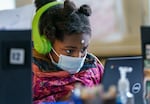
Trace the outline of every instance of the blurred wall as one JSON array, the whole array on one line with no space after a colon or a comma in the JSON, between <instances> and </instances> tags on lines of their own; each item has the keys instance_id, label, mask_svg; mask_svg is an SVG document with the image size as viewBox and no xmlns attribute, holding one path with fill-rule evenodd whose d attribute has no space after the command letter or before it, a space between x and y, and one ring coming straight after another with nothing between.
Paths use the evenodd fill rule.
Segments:
<instances>
[{"instance_id":1,"label":"blurred wall","mask_svg":"<svg viewBox=\"0 0 150 104\"><path fill-rule=\"evenodd\" d=\"M20 7L28 4L31 4L33 0L16 0L16 7Z\"/></svg>"},{"instance_id":2,"label":"blurred wall","mask_svg":"<svg viewBox=\"0 0 150 104\"><path fill-rule=\"evenodd\" d=\"M99 42L99 44L92 43L92 46L90 48L91 51L95 54L99 56L107 56L105 57L114 56L128 56L141 55L141 38L140 27L145 24L143 22L144 15L142 14L143 12L143 4L141 4L145 1L141 0L122 0L123 2L123 6L124 14L125 18L126 30L125 34L121 41L110 43L109 42L107 43ZM145 12L147 12L146 10Z\"/></svg>"}]
</instances>

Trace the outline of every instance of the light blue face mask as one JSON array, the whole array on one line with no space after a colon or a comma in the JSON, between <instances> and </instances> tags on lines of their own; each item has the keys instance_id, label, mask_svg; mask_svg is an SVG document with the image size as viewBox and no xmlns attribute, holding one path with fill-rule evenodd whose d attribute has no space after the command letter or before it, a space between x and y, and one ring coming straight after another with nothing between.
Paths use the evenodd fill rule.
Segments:
<instances>
[{"instance_id":1,"label":"light blue face mask","mask_svg":"<svg viewBox=\"0 0 150 104\"><path fill-rule=\"evenodd\" d=\"M50 57L53 64L57 65L58 67L66 71L67 71L72 74L79 72L84 63L85 59L87 54L86 53L84 57L73 57L62 55L63 54L58 55L54 49L52 47L53 52L59 57L59 59L58 63L55 62L52 57L50 53L49 54Z\"/></svg>"}]
</instances>

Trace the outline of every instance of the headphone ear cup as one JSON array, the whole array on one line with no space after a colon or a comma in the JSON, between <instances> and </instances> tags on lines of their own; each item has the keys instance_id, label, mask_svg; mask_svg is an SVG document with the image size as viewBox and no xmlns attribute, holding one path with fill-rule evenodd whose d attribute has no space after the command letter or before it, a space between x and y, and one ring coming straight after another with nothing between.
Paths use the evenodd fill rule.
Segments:
<instances>
[{"instance_id":1,"label":"headphone ear cup","mask_svg":"<svg viewBox=\"0 0 150 104\"><path fill-rule=\"evenodd\" d=\"M47 36L41 35L40 36L39 26L39 22L40 18L45 11L49 8L63 3L55 1L53 2L51 2L41 7L36 13L33 19L32 24L32 37L33 35L32 39L33 37L33 42L35 50L41 54L46 54L50 52L52 48L52 46L50 42L46 37Z\"/></svg>"},{"instance_id":2,"label":"headphone ear cup","mask_svg":"<svg viewBox=\"0 0 150 104\"><path fill-rule=\"evenodd\" d=\"M49 53L51 51L52 47L52 46L49 40L43 35L41 37L43 49L42 48L42 53L45 54Z\"/></svg>"}]
</instances>

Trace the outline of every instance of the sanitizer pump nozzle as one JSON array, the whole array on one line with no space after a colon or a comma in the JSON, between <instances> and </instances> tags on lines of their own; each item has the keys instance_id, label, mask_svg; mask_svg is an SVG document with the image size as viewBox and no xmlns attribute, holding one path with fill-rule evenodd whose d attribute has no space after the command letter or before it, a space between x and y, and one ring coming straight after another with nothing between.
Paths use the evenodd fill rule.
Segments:
<instances>
[{"instance_id":1,"label":"sanitizer pump nozzle","mask_svg":"<svg viewBox=\"0 0 150 104\"><path fill-rule=\"evenodd\" d=\"M122 103L123 104L134 104L132 103L128 103L128 98L129 92L131 95L130 90L130 85L129 81L126 77L127 72L132 72L132 67L119 67L120 74L120 78L118 82L118 88L120 99Z\"/></svg>"}]
</instances>

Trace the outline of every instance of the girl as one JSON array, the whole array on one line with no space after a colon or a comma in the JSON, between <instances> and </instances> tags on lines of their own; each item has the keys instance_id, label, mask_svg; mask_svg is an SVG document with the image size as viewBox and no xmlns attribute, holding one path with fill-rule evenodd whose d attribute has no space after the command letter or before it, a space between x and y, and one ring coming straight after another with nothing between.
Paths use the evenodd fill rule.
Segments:
<instances>
[{"instance_id":1,"label":"girl","mask_svg":"<svg viewBox=\"0 0 150 104\"><path fill-rule=\"evenodd\" d=\"M54 5L48 8L40 17L39 21L32 19L36 22L38 22L38 28L40 33L40 37L44 37L44 39L39 41L49 41L46 43L51 43L47 46L49 47L49 51L43 52L39 51L42 47L40 49L36 48L36 44L41 45L35 38L38 33L34 33L34 22L32 27L33 31L33 65L32 63L33 71L33 98L34 104L38 104L41 102L53 102L65 100L69 98L71 92L74 88L75 83L79 83L85 86L90 87L95 86L100 84L102 78L103 72L103 66L96 57L87 51L88 47L90 43L91 35L91 29L89 19L90 14L91 16L91 8L87 5L83 5L79 8L76 7L74 3L68 0L64 0L64 4L60 3ZM37 8L36 13L46 5L51 3L55 3L55 0L35 0L35 4ZM43 48L46 49L48 48Z\"/></svg>"}]
</instances>

